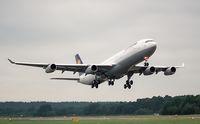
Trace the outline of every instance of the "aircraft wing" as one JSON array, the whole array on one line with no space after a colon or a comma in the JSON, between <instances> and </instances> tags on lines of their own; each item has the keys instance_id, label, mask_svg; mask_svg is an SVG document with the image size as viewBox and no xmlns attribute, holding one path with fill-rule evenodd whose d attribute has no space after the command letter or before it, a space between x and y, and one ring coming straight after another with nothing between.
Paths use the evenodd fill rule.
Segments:
<instances>
[{"instance_id":1,"label":"aircraft wing","mask_svg":"<svg viewBox=\"0 0 200 124\"><path fill-rule=\"evenodd\" d=\"M56 66L55 70L61 70L62 72L67 71L77 72L81 72L85 73L86 69L92 65L90 64L53 64ZM42 63L35 63L19 62L15 62L10 59L8 59L10 63L18 65L29 66L33 67L37 67L45 69L50 65L52 64ZM97 73L98 72L102 72L102 73L107 71L113 67L115 65L110 64L112 65L96 64L95 65L98 69Z\"/></svg>"},{"instance_id":2,"label":"aircraft wing","mask_svg":"<svg viewBox=\"0 0 200 124\"><path fill-rule=\"evenodd\" d=\"M53 80L73 80L77 81L81 79L77 78L50 78Z\"/></svg>"},{"instance_id":3,"label":"aircraft wing","mask_svg":"<svg viewBox=\"0 0 200 124\"><path fill-rule=\"evenodd\" d=\"M168 69L174 67L175 69L179 68L183 68L184 67L184 63L180 66L151 66L137 65L132 66L128 71L129 72L136 73L140 73L140 74L144 72L148 67L154 67L155 68L155 72L157 73L163 71L164 72Z\"/></svg>"}]
</instances>

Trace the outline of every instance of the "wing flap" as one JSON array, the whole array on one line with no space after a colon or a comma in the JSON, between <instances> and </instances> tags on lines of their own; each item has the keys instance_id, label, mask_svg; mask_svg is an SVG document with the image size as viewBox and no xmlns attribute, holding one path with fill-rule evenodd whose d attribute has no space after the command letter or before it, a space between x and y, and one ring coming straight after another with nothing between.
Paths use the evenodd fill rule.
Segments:
<instances>
[{"instance_id":1,"label":"wing flap","mask_svg":"<svg viewBox=\"0 0 200 124\"><path fill-rule=\"evenodd\" d=\"M52 80L72 80L79 81L81 79L79 78L49 78Z\"/></svg>"}]
</instances>

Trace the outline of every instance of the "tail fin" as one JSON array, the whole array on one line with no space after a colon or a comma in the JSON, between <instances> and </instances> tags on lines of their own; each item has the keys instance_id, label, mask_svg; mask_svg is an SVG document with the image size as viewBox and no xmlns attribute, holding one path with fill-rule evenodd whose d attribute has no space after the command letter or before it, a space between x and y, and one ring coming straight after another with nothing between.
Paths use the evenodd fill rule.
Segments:
<instances>
[{"instance_id":1,"label":"tail fin","mask_svg":"<svg viewBox=\"0 0 200 124\"><path fill-rule=\"evenodd\" d=\"M83 62L80 57L79 54L76 54L75 57L76 64L83 64ZM79 72L79 76L80 76L84 73L81 72Z\"/></svg>"},{"instance_id":2,"label":"tail fin","mask_svg":"<svg viewBox=\"0 0 200 124\"><path fill-rule=\"evenodd\" d=\"M83 64L83 62L80 57L79 54L76 54L75 56L76 64Z\"/></svg>"}]
</instances>

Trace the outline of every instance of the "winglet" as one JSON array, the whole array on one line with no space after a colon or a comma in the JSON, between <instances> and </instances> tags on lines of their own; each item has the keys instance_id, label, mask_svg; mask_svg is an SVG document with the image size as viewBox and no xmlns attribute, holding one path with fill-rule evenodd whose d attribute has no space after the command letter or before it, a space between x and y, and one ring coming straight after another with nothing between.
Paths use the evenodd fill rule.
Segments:
<instances>
[{"instance_id":1,"label":"winglet","mask_svg":"<svg viewBox=\"0 0 200 124\"><path fill-rule=\"evenodd\" d=\"M12 64L15 64L15 62L10 59L7 60Z\"/></svg>"},{"instance_id":2,"label":"winglet","mask_svg":"<svg viewBox=\"0 0 200 124\"><path fill-rule=\"evenodd\" d=\"M185 65L184 64L183 62L181 66L174 66L177 68L184 68Z\"/></svg>"},{"instance_id":3,"label":"winglet","mask_svg":"<svg viewBox=\"0 0 200 124\"><path fill-rule=\"evenodd\" d=\"M182 63L181 67L184 67L185 65L186 64Z\"/></svg>"}]
</instances>

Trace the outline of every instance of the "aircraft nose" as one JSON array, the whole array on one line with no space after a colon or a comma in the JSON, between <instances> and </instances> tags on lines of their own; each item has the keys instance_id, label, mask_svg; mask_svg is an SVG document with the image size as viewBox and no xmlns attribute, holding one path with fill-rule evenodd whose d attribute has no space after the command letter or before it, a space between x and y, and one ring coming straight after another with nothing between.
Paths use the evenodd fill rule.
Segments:
<instances>
[{"instance_id":1,"label":"aircraft nose","mask_svg":"<svg viewBox=\"0 0 200 124\"><path fill-rule=\"evenodd\" d=\"M153 45L156 46L157 46L157 43L156 42L152 42Z\"/></svg>"},{"instance_id":2,"label":"aircraft nose","mask_svg":"<svg viewBox=\"0 0 200 124\"><path fill-rule=\"evenodd\" d=\"M151 42L151 48L155 50L157 47L157 43L155 42Z\"/></svg>"}]
</instances>

